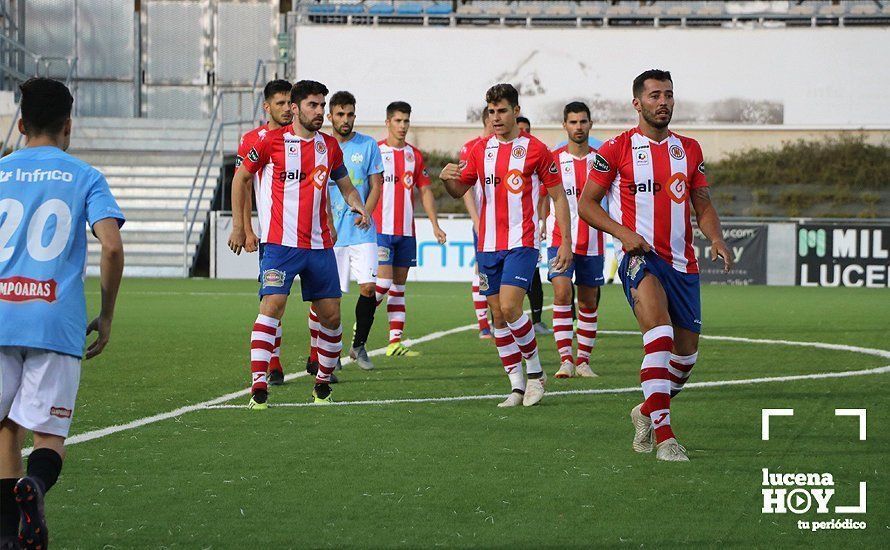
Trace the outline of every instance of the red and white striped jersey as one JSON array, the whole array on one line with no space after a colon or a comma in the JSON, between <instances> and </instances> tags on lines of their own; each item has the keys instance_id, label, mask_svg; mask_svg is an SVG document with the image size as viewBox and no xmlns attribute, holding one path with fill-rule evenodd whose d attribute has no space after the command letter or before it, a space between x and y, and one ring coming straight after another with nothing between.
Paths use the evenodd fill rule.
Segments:
<instances>
[{"instance_id":1,"label":"red and white striped jersey","mask_svg":"<svg viewBox=\"0 0 890 550\"><path fill-rule=\"evenodd\" d=\"M333 244L329 229L327 212L328 190L328 179L336 181L349 175L343 164L340 146L333 137L319 132L305 140L293 133L291 124L276 130L271 130L248 151L242 162L242 166L253 174L263 170L262 178L267 178L272 183L262 189L268 194L258 200L261 220L265 216L267 224L261 223L261 242L306 249L331 248Z\"/></svg>"},{"instance_id":2,"label":"red and white striped jersey","mask_svg":"<svg viewBox=\"0 0 890 550\"><path fill-rule=\"evenodd\" d=\"M478 252L502 251L520 247L538 247L538 221L537 204L542 185L549 188L561 184L559 173L548 148L538 139L524 132L512 141L502 142L493 136L480 140L467 155L466 161L461 163L461 183L468 186L478 185L482 189L479 207L480 225L478 239Z\"/></svg>"},{"instance_id":3,"label":"red and white striped jersey","mask_svg":"<svg viewBox=\"0 0 890 550\"><path fill-rule=\"evenodd\" d=\"M255 198L261 233L264 227L268 227L269 220L268 215L271 209L268 200L271 196L271 173L267 176L265 170L254 174L253 182ZM254 129L249 131L243 135L240 141L235 162L236 169L241 165L244 159L257 142L262 139L268 131L268 124L264 124Z\"/></svg>"},{"instance_id":4,"label":"red and white striped jersey","mask_svg":"<svg viewBox=\"0 0 890 550\"><path fill-rule=\"evenodd\" d=\"M384 139L378 142L384 166L382 191L373 215L378 234L402 236L414 236L414 189L425 187L431 183L420 151L411 144L398 148L387 145Z\"/></svg>"},{"instance_id":5,"label":"red and white striped jersey","mask_svg":"<svg viewBox=\"0 0 890 550\"><path fill-rule=\"evenodd\" d=\"M684 273L699 273L692 241L690 190L708 186L701 148L696 140L672 133L661 142L655 142L644 136L638 127L625 132L602 145L594 157L588 179L609 190L610 216L617 222L641 235L654 249L659 256L671 264L677 270Z\"/></svg>"},{"instance_id":6,"label":"red and white striped jersey","mask_svg":"<svg viewBox=\"0 0 890 550\"><path fill-rule=\"evenodd\" d=\"M473 138L464 144L459 153L459 162L466 162L469 153L478 142L488 139L487 137L479 136L474 138ZM475 204L478 213L480 207L482 195L482 185L476 185L473 189Z\"/></svg>"},{"instance_id":7,"label":"red and white striped jersey","mask_svg":"<svg viewBox=\"0 0 890 550\"><path fill-rule=\"evenodd\" d=\"M596 152L592 147L589 153L581 158L575 157L567 151L567 147L563 146L553 151L553 157L559 169L570 211L572 232L573 253L588 256L604 255L604 242L602 233L581 220L578 214L578 198L582 192ZM552 204L546 222L547 231L550 238L549 246L554 247L560 246L562 242L561 232L556 222L555 210Z\"/></svg>"}]
</instances>

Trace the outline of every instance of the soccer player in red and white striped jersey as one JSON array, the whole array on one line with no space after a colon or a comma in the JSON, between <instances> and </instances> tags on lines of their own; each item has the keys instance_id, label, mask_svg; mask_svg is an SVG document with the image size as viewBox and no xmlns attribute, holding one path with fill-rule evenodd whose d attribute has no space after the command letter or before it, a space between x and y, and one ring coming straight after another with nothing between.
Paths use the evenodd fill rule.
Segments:
<instances>
[{"instance_id":1,"label":"soccer player in red and white striped jersey","mask_svg":"<svg viewBox=\"0 0 890 550\"><path fill-rule=\"evenodd\" d=\"M446 243L446 233L439 228L434 197L430 188L430 181L421 151L405 141L410 124L411 106L402 100L387 105L386 116L387 138L378 143L383 162L383 185L374 213L374 221L377 229L378 259L377 279L375 292L378 307L386 296L389 325L389 343L386 356L417 356L418 352L411 350L401 342L406 318L405 285L410 268L416 265L417 246L415 237L414 206L415 188L419 192L422 205L431 223L435 237L440 244Z\"/></svg>"},{"instance_id":2,"label":"soccer player in red and white striped jersey","mask_svg":"<svg viewBox=\"0 0 890 550\"><path fill-rule=\"evenodd\" d=\"M569 140L566 145L555 150L553 156L559 169L571 216L572 240L574 247L574 265L564 272L549 272L548 277L552 284L554 293L553 312L553 331L561 362L555 378L596 377L589 365L591 351L595 344L598 314L599 288L603 283L604 247L603 234L580 219L578 215L578 196L583 191L595 152L588 143L591 125L590 110L583 102L571 102L564 107L564 126ZM554 257L562 240L561 233L552 210L547 218L548 256ZM577 359L573 360L572 351L575 334L572 317L573 277L578 299Z\"/></svg>"},{"instance_id":3,"label":"soccer player in red and white striped jersey","mask_svg":"<svg viewBox=\"0 0 890 550\"><path fill-rule=\"evenodd\" d=\"M471 294L479 329L479 339L492 339L491 328L488 319L488 307L487 300L479 292L480 281L477 261L474 270L474 276L471 289ZM465 193L462 198L473 225L474 247L475 252L477 236L479 231L479 221L478 207L481 202L482 192L482 187L478 185L473 188L473 193ZM482 109L481 118L483 125L483 134L473 138L464 144L459 153L459 162L466 162L469 152L474 148L476 144L488 138L493 132L488 114L487 106Z\"/></svg>"},{"instance_id":4,"label":"soccer player in red and white striped jersey","mask_svg":"<svg viewBox=\"0 0 890 550\"><path fill-rule=\"evenodd\" d=\"M291 123L290 98L291 83L280 79L268 82L264 88L263 108L266 114L268 121L244 134L240 141L235 163L237 169L251 149L263 138L268 131L276 130ZM261 217L269 212L268 206L263 202L271 196L271 174L256 173L252 181L252 188L246 188L243 203L245 226L245 251L252 252L259 248L259 238L254 231L252 224L252 196L254 192L257 200L260 227L269 220ZM282 334L282 327L279 325L269 367L268 380L269 385L279 385L284 383L283 369L280 360L280 354ZM260 259L263 254L260 249Z\"/></svg>"},{"instance_id":5,"label":"soccer player in red and white striped jersey","mask_svg":"<svg viewBox=\"0 0 890 550\"><path fill-rule=\"evenodd\" d=\"M701 148L696 140L675 134L668 129L674 106L673 83L669 72L653 69L640 74L633 82L633 104L639 115L639 125L605 143L595 155L587 184L581 196L580 215L589 224L616 237L623 245L619 272L628 302L634 312L643 335L644 353L640 376L644 401L630 412L635 432L632 448L638 452L651 452L655 446L658 460L689 461L685 449L677 442L671 427L670 410L671 398L681 390L696 360L701 322L698 266L692 240L691 211L695 211L699 228L712 243L710 254L712 262L722 257L726 272L732 268L732 257L723 239L719 217L710 199ZM599 204L607 192L611 217Z\"/></svg>"},{"instance_id":6,"label":"soccer player in red and white striped jersey","mask_svg":"<svg viewBox=\"0 0 890 550\"><path fill-rule=\"evenodd\" d=\"M317 82L304 80L296 83L291 91L290 100L294 123L267 133L248 153L233 179L233 227L228 246L237 254L244 248L246 235L243 204L244 192L254 174L261 170L271 173L271 182L268 224L260 228L264 249L261 265L260 311L253 328L251 339L252 396L248 408L267 408L268 391L266 374L275 344L275 338L294 279L299 274L303 300L310 301L320 323L318 337L319 364L313 396L317 403L329 401L331 377L342 348L342 328L340 324L340 287L327 209L329 179L335 182L349 205L356 214L355 224L366 228L370 221L360 197L350 181L338 143L332 136L318 132L323 122L327 87Z\"/></svg>"},{"instance_id":7,"label":"soccer player in red and white striped jersey","mask_svg":"<svg viewBox=\"0 0 890 550\"><path fill-rule=\"evenodd\" d=\"M520 110L517 91L511 84L497 84L486 92L486 101L494 134L473 147L464 163L446 165L440 175L450 195L458 199L474 186L482 187L477 255L480 277L480 292L487 297L495 329L495 340L501 360L511 382L512 392L499 406L535 405L543 397L546 378L541 366L531 321L521 308L538 262L538 219L537 206L541 186L545 187L553 200L558 224L563 231L563 239L552 267L558 272L567 269L573 259L568 205L562 188L557 168L547 147L536 138L520 131L516 123ZM526 363L527 381L520 368L523 357Z\"/></svg>"}]
</instances>

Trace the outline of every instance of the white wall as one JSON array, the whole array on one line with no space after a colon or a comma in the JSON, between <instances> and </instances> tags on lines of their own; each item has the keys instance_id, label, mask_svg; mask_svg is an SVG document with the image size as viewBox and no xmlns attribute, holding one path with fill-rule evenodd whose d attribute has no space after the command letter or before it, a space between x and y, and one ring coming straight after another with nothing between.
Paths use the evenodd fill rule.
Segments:
<instances>
[{"instance_id":1,"label":"white wall","mask_svg":"<svg viewBox=\"0 0 890 550\"><path fill-rule=\"evenodd\" d=\"M717 102L733 99L779 105L784 125L823 125L890 126L890 109L880 107L890 81L886 55L890 48L890 28L771 29L546 29L343 27L305 26L296 28L297 77L322 81L333 91L347 88L357 96L360 120L381 121L386 104L399 98L413 104L415 122L464 122L468 110L482 107L484 91L492 84L503 80L523 85L523 113L540 123L559 115L560 106L571 99L602 100L605 111L626 108L629 119L634 115L630 105L632 79L645 69L656 67L672 71L677 101L674 122L712 122Z\"/></svg>"}]
</instances>

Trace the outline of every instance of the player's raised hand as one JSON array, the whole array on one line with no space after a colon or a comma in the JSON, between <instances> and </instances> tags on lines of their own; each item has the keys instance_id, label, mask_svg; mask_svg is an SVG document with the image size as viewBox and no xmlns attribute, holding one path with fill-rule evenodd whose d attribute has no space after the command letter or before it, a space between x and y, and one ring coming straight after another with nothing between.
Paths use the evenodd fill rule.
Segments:
<instances>
[{"instance_id":1,"label":"player's raised hand","mask_svg":"<svg viewBox=\"0 0 890 550\"><path fill-rule=\"evenodd\" d=\"M642 236L635 232L629 230L624 234L622 234L619 238L626 252L631 255L642 255L651 251L651 246Z\"/></svg>"},{"instance_id":2,"label":"player's raised hand","mask_svg":"<svg viewBox=\"0 0 890 550\"><path fill-rule=\"evenodd\" d=\"M228 246L236 255L240 255L241 251L244 249L246 240L246 231L242 228L233 228L228 241Z\"/></svg>"},{"instance_id":3,"label":"player's raised hand","mask_svg":"<svg viewBox=\"0 0 890 550\"><path fill-rule=\"evenodd\" d=\"M721 239L713 242L711 246L711 261L717 261L718 257L722 258L724 263L724 272L728 272L732 269L734 262L732 254L725 242Z\"/></svg>"},{"instance_id":4,"label":"player's raised hand","mask_svg":"<svg viewBox=\"0 0 890 550\"><path fill-rule=\"evenodd\" d=\"M98 332L98 337L93 343L89 345L86 351L85 359L90 359L98 355L103 351L109 340L111 329L111 319L107 319L99 315L89 323L86 333L88 335L95 331Z\"/></svg>"},{"instance_id":5,"label":"player's raised hand","mask_svg":"<svg viewBox=\"0 0 890 550\"><path fill-rule=\"evenodd\" d=\"M459 179L461 175L461 167L457 164L449 163L445 165L440 173L440 179L450 181Z\"/></svg>"},{"instance_id":6,"label":"player's raised hand","mask_svg":"<svg viewBox=\"0 0 890 550\"><path fill-rule=\"evenodd\" d=\"M435 226L434 230L434 234L439 244L445 244L447 237L446 233L440 228Z\"/></svg>"}]
</instances>

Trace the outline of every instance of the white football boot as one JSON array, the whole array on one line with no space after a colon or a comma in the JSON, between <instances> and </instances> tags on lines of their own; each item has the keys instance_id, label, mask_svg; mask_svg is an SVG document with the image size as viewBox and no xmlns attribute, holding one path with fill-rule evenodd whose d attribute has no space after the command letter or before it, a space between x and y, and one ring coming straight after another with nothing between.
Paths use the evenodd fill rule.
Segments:
<instances>
[{"instance_id":1,"label":"white football boot","mask_svg":"<svg viewBox=\"0 0 890 550\"><path fill-rule=\"evenodd\" d=\"M676 438L670 438L658 444L656 450L656 459L664 461L669 461L688 462L689 460L685 448L677 442Z\"/></svg>"},{"instance_id":2,"label":"white football boot","mask_svg":"<svg viewBox=\"0 0 890 550\"><path fill-rule=\"evenodd\" d=\"M523 394L516 392L511 392L505 400L497 405L500 408L513 407L518 406L523 404Z\"/></svg>"},{"instance_id":3,"label":"white football boot","mask_svg":"<svg viewBox=\"0 0 890 550\"><path fill-rule=\"evenodd\" d=\"M570 359L565 361L563 361L555 375L555 378L559 379L572 378L575 374L575 368L573 363Z\"/></svg>"},{"instance_id":4,"label":"white football boot","mask_svg":"<svg viewBox=\"0 0 890 550\"><path fill-rule=\"evenodd\" d=\"M542 373L542 377L537 379L527 379L527 386L523 402L524 406L529 407L537 404L543 398L545 391L545 385L547 380L546 373Z\"/></svg>"},{"instance_id":5,"label":"white football boot","mask_svg":"<svg viewBox=\"0 0 890 550\"><path fill-rule=\"evenodd\" d=\"M575 368L575 372L576 376L584 378L594 378L599 376L593 372L591 368L587 362L583 362L578 364Z\"/></svg>"},{"instance_id":6,"label":"white football boot","mask_svg":"<svg viewBox=\"0 0 890 550\"><path fill-rule=\"evenodd\" d=\"M632 409L630 415L634 428L635 432L632 445L633 450L640 453L647 453L652 452L654 444L654 434L652 426L651 419L640 411L643 404L641 403Z\"/></svg>"}]
</instances>

